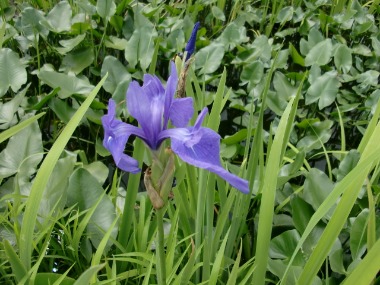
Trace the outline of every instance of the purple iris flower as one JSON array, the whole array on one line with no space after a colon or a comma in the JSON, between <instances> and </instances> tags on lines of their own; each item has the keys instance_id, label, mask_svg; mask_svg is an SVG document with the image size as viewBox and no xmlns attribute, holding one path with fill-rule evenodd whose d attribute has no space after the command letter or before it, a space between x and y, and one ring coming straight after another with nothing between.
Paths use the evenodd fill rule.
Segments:
<instances>
[{"instance_id":1,"label":"purple iris flower","mask_svg":"<svg viewBox=\"0 0 380 285\"><path fill-rule=\"evenodd\" d=\"M199 28L200 24L198 21L194 26L192 32L191 36L185 48L185 52L187 52L186 58L185 61L187 61L191 56L194 53L195 49L196 40L197 32Z\"/></svg>"},{"instance_id":2,"label":"purple iris flower","mask_svg":"<svg viewBox=\"0 0 380 285\"><path fill-rule=\"evenodd\" d=\"M212 130L201 126L204 118L207 113L207 108L203 109L192 128L187 126L194 112L192 98L174 98L178 80L175 64L171 61L171 72L165 89L157 77L149 74L144 75L143 86L139 85L137 81L132 81L127 91L127 106L129 113L140 123L140 128L123 122L116 118L116 105L113 100L109 100L108 113L101 118L105 132L103 144L111 153L117 166L124 171L135 173L140 171L137 160L123 153L125 145L131 135L139 136L151 150L157 150L165 139L170 138L172 151L184 161L194 166L209 170L221 177L243 193L249 193L248 181L238 177L224 169L220 162L220 136ZM167 129L169 120L175 128Z\"/></svg>"}]
</instances>

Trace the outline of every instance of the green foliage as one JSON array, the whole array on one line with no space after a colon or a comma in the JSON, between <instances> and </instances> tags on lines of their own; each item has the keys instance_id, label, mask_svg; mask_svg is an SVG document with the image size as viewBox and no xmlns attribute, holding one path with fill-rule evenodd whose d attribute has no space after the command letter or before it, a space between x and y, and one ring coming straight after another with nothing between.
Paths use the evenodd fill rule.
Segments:
<instances>
[{"instance_id":1,"label":"green foliage","mask_svg":"<svg viewBox=\"0 0 380 285\"><path fill-rule=\"evenodd\" d=\"M160 269L167 271L160 282L170 284L371 284L379 281L380 260L379 173L380 149L379 60L380 56L379 1L225 1L134 1L126 0L82 1L0 1L0 270L0 284L157 284ZM128 174L117 171L110 155L101 144L103 137L101 118L111 97L117 102L117 113L123 121L136 124L125 109L125 94L131 80L140 80L148 72L166 79L169 61L184 49L195 21L201 22L196 43L196 51L187 71L185 86L186 96L193 97L197 112L208 105L210 112L204 124L220 133L222 163L230 171L250 181L251 193L243 196L219 177L176 160L175 182L167 204L158 217L141 182L141 174ZM142 141L130 138L124 151L136 158L144 169L151 161ZM158 251L157 234L164 249L163 255ZM177 57L179 73L186 67Z\"/></svg>"}]
</instances>

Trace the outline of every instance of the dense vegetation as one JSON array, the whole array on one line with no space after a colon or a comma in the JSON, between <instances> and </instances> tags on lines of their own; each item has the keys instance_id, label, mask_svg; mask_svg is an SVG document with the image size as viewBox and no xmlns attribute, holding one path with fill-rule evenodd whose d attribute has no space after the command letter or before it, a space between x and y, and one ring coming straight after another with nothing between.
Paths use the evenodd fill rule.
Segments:
<instances>
[{"instance_id":1,"label":"dense vegetation","mask_svg":"<svg viewBox=\"0 0 380 285\"><path fill-rule=\"evenodd\" d=\"M380 160L379 89L380 61L379 1L301 1L293 0L233 1L211 0L185 1L76 0L66 1L38 0L25 2L1 0L0 8L0 284L297 284L377 284L380 280L376 274L380 270L379 165ZM154 74L166 85L171 59L176 63L186 96L193 98L195 111L190 123L192 127L200 111L206 106L210 112L202 124L221 134L221 160L224 168L249 181L250 194L242 194L214 173L191 166L176 157L173 186L163 209L154 210L143 182L144 172L130 174L117 169L114 160L102 143L104 134L101 119L111 98L116 102L118 118L135 126L139 124L125 107L127 90L133 80L142 83L145 73ZM143 171L152 164L152 157L141 139L130 137L124 152L138 160ZM178 54L182 53L197 20L201 23L196 40L196 50L187 66ZM163 216L164 239L159 238ZM163 248L164 259L156 258Z\"/></svg>"}]
</instances>

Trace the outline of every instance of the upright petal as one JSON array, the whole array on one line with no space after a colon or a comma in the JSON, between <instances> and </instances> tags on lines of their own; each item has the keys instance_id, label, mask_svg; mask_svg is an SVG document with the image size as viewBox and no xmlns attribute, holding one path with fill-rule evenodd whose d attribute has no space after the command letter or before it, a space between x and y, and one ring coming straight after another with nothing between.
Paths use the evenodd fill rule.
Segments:
<instances>
[{"instance_id":1,"label":"upright petal","mask_svg":"<svg viewBox=\"0 0 380 285\"><path fill-rule=\"evenodd\" d=\"M199 28L200 24L198 21L194 26L192 32L191 36L185 48L185 50L187 53L185 61L187 61L191 56L194 52L195 51L195 47L197 32Z\"/></svg>"},{"instance_id":2,"label":"upright petal","mask_svg":"<svg viewBox=\"0 0 380 285\"><path fill-rule=\"evenodd\" d=\"M178 77L176 68L175 64L172 60L170 63L170 75L167 81L167 83L165 93L165 98L164 115L163 128L166 129L168 122L170 114L169 113L175 94L177 87L178 81Z\"/></svg>"},{"instance_id":3,"label":"upright petal","mask_svg":"<svg viewBox=\"0 0 380 285\"><path fill-rule=\"evenodd\" d=\"M124 153L125 146L128 140L129 136L133 134L138 136L145 140L146 139L142 130L134 126L124 123L119 120L115 119L116 106L115 102L112 100L109 101L108 111L107 115L102 117L102 122L104 129L104 137L103 144L106 149L111 153L114 159L116 165L121 169L128 172L135 173L139 172L138 162L133 158L125 154Z\"/></svg>"},{"instance_id":4,"label":"upright petal","mask_svg":"<svg viewBox=\"0 0 380 285\"><path fill-rule=\"evenodd\" d=\"M169 112L169 117L172 123L175 127L186 127L188 124L194 113L193 102L193 98L189 97L185 97L187 98L183 98L175 99L171 105Z\"/></svg>"},{"instance_id":5,"label":"upright petal","mask_svg":"<svg viewBox=\"0 0 380 285\"><path fill-rule=\"evenodd\" d=\"M165 91L161 83L157 77L150 75L144 75L144 83L142 87L135 81L131 82L127 91L127 104L129 113L139 122L141 127L144 132L147 139L147 143L151 149L155 149L158 147L157 143L158 143L157 139L158 135L163 128L163 119L165 104Z\"/></svg>"}]
</instances>

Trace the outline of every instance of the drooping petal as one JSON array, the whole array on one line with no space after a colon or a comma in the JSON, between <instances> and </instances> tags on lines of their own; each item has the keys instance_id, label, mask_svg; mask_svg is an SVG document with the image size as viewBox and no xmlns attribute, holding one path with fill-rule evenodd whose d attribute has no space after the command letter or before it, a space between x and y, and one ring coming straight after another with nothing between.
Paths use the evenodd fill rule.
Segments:
<instances>
[{"instance_id":1,"label":"drooping petal","mask_svg":"<svg viewBox=\"0 0 380 285\"><path fill-rule=\"evenodd\" d=\"M191 36L185 48L185 50L187 53L185 61L187 61L191 56L194 52L195 51L195 47L197 32L199 28L200 24L198 21L194 26L192 32Z\"/></svg>"},{"instance_id":2,"label":"drooping petal","mask_svg":"<svg viewBox=\"0 0 380 285\"><path fill-rule=\"evenodd\" d=\"M145 135L142 130L136 127L122 122L115 117L116 113L116 105L114 101L110 99L108 109L108 113L102 117L102 122L104 129L104 137L103 144L106 149L111 153L114 159L116 165L121 169L128 172L135 173L139 172L138 162L133 158L123 153L127 142L130 135L135 135L140 137L144 140L146 140Z\"/></svg>"},{"instance_id":3,"label":"drooping petal","mask_svg":"<svg viewBox=\"0 0 380 285\"><path fill-rule=\"evenodd\" d=\"M234 187L244 193L249 193L249 188L248 181L241 178L229 172L223 168L220 162L220 136L212 130L207 128L201 127L201 124L208 109L204 109L201 114L200 114L194 127L170 129L162 132L161 136L171 138L171 148L182 160L194 166L208 170L218 175L229 183Z\"/></svg>"}]
</instances>

